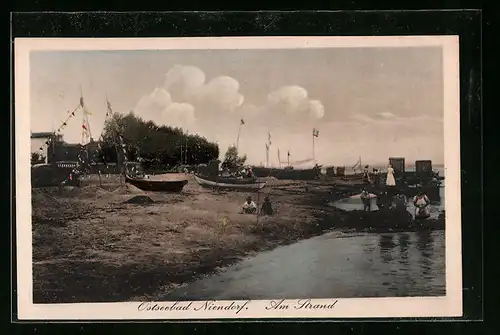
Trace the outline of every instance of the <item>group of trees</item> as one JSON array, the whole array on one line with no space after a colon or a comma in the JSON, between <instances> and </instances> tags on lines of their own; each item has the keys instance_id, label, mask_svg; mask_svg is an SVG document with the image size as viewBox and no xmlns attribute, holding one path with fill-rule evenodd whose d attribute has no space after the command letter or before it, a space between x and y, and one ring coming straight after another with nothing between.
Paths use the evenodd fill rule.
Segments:
<instances>
[{"instance_id":1,"label":"group of trees","mask_svg":"<svg viewBox=\"0 0 500 335\"><path fill-rule=\"evenodd\" d=\"M224 160L221 165L221 168L224 169L230 170L230 171L239 169L240 168L245 164L247 158L246 155L240 156L238 155L238 151L235 145L231 146L230 145L226 152Z\"/></svg>"},{"instance_id":2,"label":"group of trees","mask_svg":"<svg viewBox=\"0 0 500 335\"><path fill-rule=\"evenodd\" d=\"M106 122L102 135L102 141L99 156L101 161L110 162L116 162L123 159L119 134L123 139L127 160L140 161L145 169L170 167L182 164L193 165L207 163L213 159L217 159L219 155L219 148L217 144L213 143L198 135L189 135L179 128L158 125L151 121L145 121L131 112L126 115L116 114Z\"/></svg>"}]
</instances>

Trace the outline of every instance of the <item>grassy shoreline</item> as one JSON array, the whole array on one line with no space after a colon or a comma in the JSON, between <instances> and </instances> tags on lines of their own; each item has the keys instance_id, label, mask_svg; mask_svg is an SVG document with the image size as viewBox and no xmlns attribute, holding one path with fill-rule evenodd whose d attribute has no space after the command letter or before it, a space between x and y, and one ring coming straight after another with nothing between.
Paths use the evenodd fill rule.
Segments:
<instances>
[{"instance_id":1,"label":"grassy shoreline","mask_svg":"<svg viewBox=\"0 0 500 335\"><path fill-rule=\"evenodd\" d=\"M101 188L95 184L78 189L64 189L62 194L55 190L34 190L32 199L33 209L33 249L34 303L105 302L154 300L177 286L236 262L253 254L315 236L333 228L369 231L407 231L417 229L444 229L443 222L428 221L428 226L408 225L407 218L398 219L394 213L345 212L331 207L326 203L351 195L353 191L337 189L333 193L331 185L306 186L302 183L277 182L272 189L263 189L257 198L261 201L269 193L278 211L275 217L259 217L237 213L247 194L235 192L222 193L203 189L191 181L182 193L168 195L145 193L129 185L122 186L111 183ZM148 196L155 203L124 203L137 196Z\"/></svg>"}]
</instances>

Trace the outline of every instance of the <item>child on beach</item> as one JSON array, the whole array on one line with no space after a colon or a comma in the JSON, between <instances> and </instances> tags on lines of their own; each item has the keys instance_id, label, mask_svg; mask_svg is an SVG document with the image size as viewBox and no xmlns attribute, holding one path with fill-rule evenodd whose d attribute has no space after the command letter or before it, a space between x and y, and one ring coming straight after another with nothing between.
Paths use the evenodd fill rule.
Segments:
<instances>
[{"instance_id":1,"label":"child on beach","mask_svg":"<svg viewBox=\"0 0 500 335\"><path fill-rule=\"evenodd\" d=\"M270 201L269 196L266 196L263 203L261 207L261 215L265 215L269 216L273 215L273 210L272 205Z\"/></svg>"},{"instance_id":2,"label":"child on beach","mask_svg":"<svg viewBox=\"0 0 500 335\"><path fill-rule=\"evenodd\" d=\"M245 203L243 204L242 209L242 213L247 214L252 214L256 213L257 209L257 208L256 204L252 201L252 197L250 196L248 196Z\"/></svg>"}]
</instances>

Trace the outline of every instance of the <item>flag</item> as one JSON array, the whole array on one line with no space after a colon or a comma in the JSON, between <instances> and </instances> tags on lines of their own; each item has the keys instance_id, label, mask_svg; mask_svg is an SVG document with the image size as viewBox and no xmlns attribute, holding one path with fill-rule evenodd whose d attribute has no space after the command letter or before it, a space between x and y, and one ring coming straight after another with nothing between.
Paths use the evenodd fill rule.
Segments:
<instances>
[{"instance_id":1,"label":"flag","mask_svg":"<svg viewBox=\"0 0 500 335\"><path fill-rule=\"evenodd\" d=\"M80 97L80 105L83 109L84 105L84 102L83 97Z\"/></svg>"},{"instance_id":2,"label":"flag","mask_svg":"<svg viewBox=\"0 0 500 335\"><path fill-rule=\"evenodd\" d=\"M272 144L271 139L271 135L269 131L268 136L268 140L269 146Z\"/></svg>"},{"instance_id":3,"label":"flag","mask_svg":"<svg viewBox=\"0 0 500 335\"><path fill-rule=\"evenodd\" d=\"M287 156L289 157L290 156L290 152L288 150Z\"/></svg>"},{"instance_id":4,"label":"flag","mask_svg":"<svg viewBox=\"0 0 500 335\"><path fill-rule=\"evenodd\" d=\"M109 101L107 99L106 103L107 101L107 109L106 116L112 115L113 114L111 105Z\"/></svg>"},{"instance_id":5,"label":"flag","mask_svg":"<svg viewBox=\"0 0 500 335\"><path fill-rule=\"evenodd\" d=\"M319 130L318 130L315 128L313 128L313 135L314 137L318 137L319 135Z\"/></svg>"},{"instance_id":6,"label":"flag","mask_svg":"<svg viewBox=\"0 0 500 335\"><path fill-rule=\"evenodd\" d=\"M241 124L242 125L246 124L245 123L243 119L240 120Z\"/></svg>"},{"instance_id":7,"label":"flag","mask_svg":"<svg viewBox=\"0 0 500 335\"><path fill-rule=\"evenodd\" d=\"M265 144L266 150L269 150L269 145L267 143Z\"/></svg>"}]
</instances>

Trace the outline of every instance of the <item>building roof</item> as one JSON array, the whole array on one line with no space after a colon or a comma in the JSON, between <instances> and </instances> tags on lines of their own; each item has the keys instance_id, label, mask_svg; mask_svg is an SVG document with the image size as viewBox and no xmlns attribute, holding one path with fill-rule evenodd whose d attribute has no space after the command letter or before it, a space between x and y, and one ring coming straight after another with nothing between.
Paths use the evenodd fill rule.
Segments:
<instances>
[{"instance_id":1,"label":"building roof","mask_svg":"<svg viewBox=\"0 0 500 335\"><path fill-rule=\"evenodd\" d=\"M53 132L32 132L31 134L31 138L49 138L55 135L55 133Z\"/></svg>"}]
</instances>

